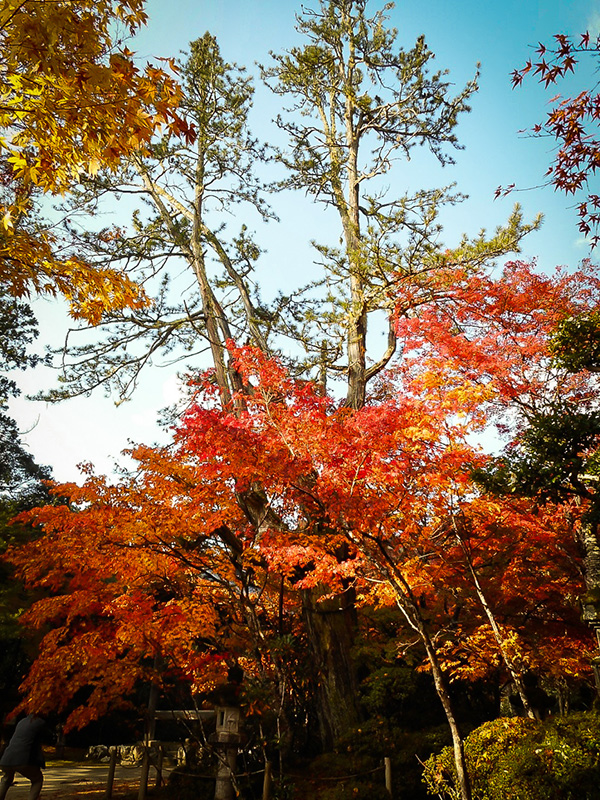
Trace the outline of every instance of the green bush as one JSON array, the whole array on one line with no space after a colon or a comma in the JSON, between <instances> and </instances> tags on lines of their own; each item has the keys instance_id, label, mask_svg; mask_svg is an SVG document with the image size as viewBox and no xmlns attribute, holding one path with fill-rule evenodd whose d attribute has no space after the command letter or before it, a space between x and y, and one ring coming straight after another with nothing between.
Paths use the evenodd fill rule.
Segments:
<instances>
[{"instance_id":1,"label":"green bush","mask_svg":"<svg viewBox=\"0 0 600 800\"><path fill-rule=\"evenodd\" d=\"M600 800L600 717L593 711L562 718L555 718L542 723L520 718L502 718L486 723L472 732L465 740L465 755L473 792L473 800ZM446 747L439 755L431 756L426 763L423 777L430 794L453 800L456 796L456 777L452 748Z\"/></svg>"}]
</instances>

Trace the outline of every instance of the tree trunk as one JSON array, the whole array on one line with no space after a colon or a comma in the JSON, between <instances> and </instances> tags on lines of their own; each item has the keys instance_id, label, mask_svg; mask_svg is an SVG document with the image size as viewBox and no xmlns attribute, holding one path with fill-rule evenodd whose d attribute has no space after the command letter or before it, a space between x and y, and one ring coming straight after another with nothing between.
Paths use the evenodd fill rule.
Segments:
<instances>
[{"instance_id":1,"label":"tree trunk","mask_svg":"<svg viewBox=\"0 0 600 800\"><path fill-rule=\"evenodd\" d=\"M356 626L355 611L349 591L321 601L327 590L320 586L303 592L303 611L310 651L318 677L317 700L317 713L322 745L324 750L332 749L351 728L359 723L360 717L357 701L357 679L351 657L351 650Z\"/></svg>"},{"instance_id":2,"label":"tree trunk","mask_svg":"<svg viewBox=\"0 0 600 800\"><path fill-rule=\"evenodd\" d=\"M327 587L319 586L302 592L303 617L306 627L309 649L318 678L317 699L317 714L323 750L332 749L349 729L360 721L357 698L358 694L357 681L351 657L351 650L356 629L356 612L354 604L354 592L350 589L323 600L324 596L329 594ZM253 524L259 533L264 529L283 529L283 523L269 505L266 495L257 483L250 489L238 495L238 502L248 520Z\"/></svg>"},{"instance_id":3,"label":"tree trunk","mask_svg":"<svg viewBox=\"0 0 600 800\"><path fill-rule=\"evenodd\" d=\"M364 304L355 299L348 323L347 349L348 353L348 385L346 402L349 407L357 410L365 406L366 396L367 373L366 362L367 315Z\"/></svg>"},{"instance_id":4,"label":"tree trunk","mask_svg":"<svg viewBox=\"0 0 600 800\"><path fill-rule=\"evenodd\" d=\"M600 545L598 541L597 528L597 524L589 523L582 523L579 529L579 540L583 549L584 561L584 574L587 593L600 601Z\"/></svg>"},{"instance_id":5,"label":"tree trunk","mask_svg":"<svg viewBox=\"0 0 600 800\"><path fill-rule=\"evenodd\" d=\"M426 650L428 659L431 667L436 691L443 707L450 730L453 744L454 761L457 774L458 787L461 800L471 800L471 791L470 782L466 765L463 742L459 727L455 716L445 677L441 668L432 642L424 628L419 624L421 638Z\"/></svg>"},{"instance_id":6,"label":"tree trunk","mask_svg":"<svg viewBox=\"0 0 600 800\"><path fill-rule=\"evenodd\" d=\"M533 709L527 695L521 671L516 668L506 646L505 640L491 608L488 602L476 572L469 552L457 529L456 520L454 522L456 537L463 552L479 601L488 619L493 634L505 665L516 687L527 716L532 719L540 719L539 715Z\"/></svg>"},{"instance_id":7,"label":"tree trunk","mask_svg":"<svg viewBox=\"0 0 600 800\"><path fill-rule=\"evenodd\" d=\"M583 551L584 575L586 593L582 601L582 618L594 631L596 635L598 648L600 648L600 544L598 540L598 533L597 524L583 521L578 530L578 538ZM600 699L600 655L592 659L597 695Z\"/></svg>"},{"instance_id":8,"label":"tree trunk","mask_svg":"<svg viewBox=\"0 0 600 800\"><path fill-rule=\"evenodd\" d=\"M436 691L441 703L450 729L453 746L454 761L457 774L458 789L460 800L471 800L471 787L466 762L462 737L455 714L446 678L438 658L437 653L418 604L415 599L410 586L384 545L379 541L378 552L383 558L383 565L372 552L367 551L366 555L381 571L395 591L397 605L410 626L418 635L425 649L428 661L430 665Z\"/></svg>"}]
</instances>

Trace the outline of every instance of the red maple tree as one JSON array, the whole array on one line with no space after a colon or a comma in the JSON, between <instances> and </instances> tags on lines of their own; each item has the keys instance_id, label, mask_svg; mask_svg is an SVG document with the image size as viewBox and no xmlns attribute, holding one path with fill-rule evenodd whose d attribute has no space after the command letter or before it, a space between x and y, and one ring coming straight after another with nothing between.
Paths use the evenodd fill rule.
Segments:
<instances>
[{"instance_id":1,"label":"red maple tree","mask_svg":"<svg viewBox=\"0 0 600 800\"><path fill-rule=\"evenodd\" d=\"M154 656L197 691L224 681L228 659L234 657L251 672L275 675L286 667L268 646L286 606L312 587L328 587L321 600L340 603L350 590L360 603L394 603L420 642L451 726L459 761L461 744L447 686L449 677L480 677L486 660L518 680L529 668L558 678L585 674L590 638L579 625L575 608L583 586L565 508L541 512L529 501L485 496L472 477L489 459L476 441L495 419L506 434L518 431L528 416L558 394L586 404L594 399L593 375L562 372L552 361L550 338L560 320L597 304L599 284L589 270L546 277L522 262L511 264L497 277L464 271L449 258L427 302L421 297L418 316L412 315L410 299L403 295L396 327L406 358L386 374L365 405L354 410L325 395L309 382L294 380L280 363L254 348L228 348L243 388L224 408L211 373L197 381L195 402L176 430L172 447L134 449L138 470L115 485L90 475L83 487L56 487L70 504L31 511L26 519L44 527L44 536L8 555L28 584L45 588L51 595L34 604L25 621L50 630L43 638L40 654L23 688L38 708L63 705L85 686L89 701L71 713L69 725L83 724L126 696L140 679L162 680L151 669Z\"/></svg>"}]
</instances>

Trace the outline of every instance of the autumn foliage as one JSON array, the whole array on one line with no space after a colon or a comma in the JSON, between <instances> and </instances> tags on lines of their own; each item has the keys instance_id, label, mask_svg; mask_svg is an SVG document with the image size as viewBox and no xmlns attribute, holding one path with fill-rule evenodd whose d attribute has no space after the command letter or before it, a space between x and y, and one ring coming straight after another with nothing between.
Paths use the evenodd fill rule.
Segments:
<instances>
[{"instance_id":1,"label":"autumn foliage","mask_svg":"<svg viewBox=\"0 0 600 800\"><path fill-rule=\"evenodd\" d=\"M541 278L527 264L515 263L498 278L457 279L453 297L419 317L398 322L406 353L419 352L383 382L378 397L357 411L340 405L305 382L297 382L276 362L255 349L229 347L245 389L231 410L221 409L210 375L198 381L195 401L177 429L172 447L134 449L138 469L115 485L90 474L83 486L65 485L55 488L70 504L31 511L26 519L44 528L44 536L10 555L25 580L49 593L26 613L26 623L46 630L39 657L23 688L37 706L68 705L77 690L86 687L90 697L71 714L70 725L81 725L124 698L141 678L168 681L168 674L185 679L197 692L225 682L228 662L242 660L249 672L274 681L284 668L271 646L304 590L319 585L338 595L351 587L360 604L397 606L410 627L423 625L435 636L440 660L451 679L471 680L505 672L506 658L519 675L529 670L558 682L587 676L591 637L580 624L577 603L583 587L572 530L581 511L568 507L537 509L526 499L483 495L473 480L473 471L488 461L472 435L485 429L494 410L520 414L559 386L548 355L547 336L559 316L596 297L597 283L588 273ZM559 391L582 397L585 381L565 375ZM151 670L158 654L164 667L159 678ZM497 631L493 633L485 607L492 609ZM248 513L253 501L263 516Z\"/></svg>"},{"instance_id":2,"label":"autumn foliage","mask_svg":"<svg viewBox=\"0 0 600 800\"><path fill-rule=\"evenodd\" d=\"M600 224L600 196L589 187L600 166L600 140L597 134L597 124L600 117L600 97L593 79L589 88L583 88L571 96L556 94L549 101L552 106L545 119L533 127L534 135L551 137L557 144L555 157L546 174L551 184L568 195L577 195L584 191L588 197L578 202L579 230L586 236L591 235L592 248L598 244L599 238L596 232ZM600 39L591 37L587 32L578 37L556 34L551 45L540 44L535 52L535 58L529 59L522 68L514 70L512 74L513 87L520 86L527 76L533 76L547 88L560 85L569 75L581 70L581 58L596 60L599 51Z\"/></svg>"},{"instance_id":3,"label":"autumn foliage","mask_svg":"<svg viewBox=\"0 0 600 800\"><path fill-rule=\"evenodd\" d=\"M182 94L172 71L172 65L137 67L131 51L114 34L119 25L123 36L133 34L146 20L143 0L88 0L48 2L41 0L8 0L0 11L0 183L0 254L3 262L0 277L4 291L18 298L38 293L63 294L69 302L73 316L97 324L104 309L141 306L146 300L143 291L127 275L115 269L94 267L78 257L61 258L54 232L35 225L35 197L40 193L63 194L73 188L82 177L95 175L100 168L114 169L124 155L145 149L158 129L174 130L188 137L193 134L176 112Z\"/></svg>"},{"instance_id":4,"label":"autumn foliage","mask_svg":"<svg viewBox=\"0 0 600 800\"><path fill-rule=\"evenodd\" d=\"M132 35L146 20L143 0L110 0L67 2L40 2L36 0L11 0L3 4L0 19L2 62L0 125L5 132L1 142L6 157L17 177L53 193L67 190L82 171L92 175L102 166L115 166L122 155L148 144L158 125L177 127L180 123L176 113L180 92L178 85L165 71L149 65L140 70L132 59L133 54L114 36L114 26L121 26L123 36Z\"/></svg>"},{"instance_id":5,"label":"autumn foliage","mask_svg":"<svg viewBox=\"0 0 600 800\"><path fill-rule=\"evenodd\" d=\"M192 702L212 701L231 690L248 715L275 714L277 734L313 701L323 744L334 743L360 718L358 678L351 656L359 619L389 613L396 635L394 658L429 673L450 729L457 775L456 796L470 800L469 778L451 684L484 681L515 686L527 715L536 715L524 678L533 675L558 693L591 678L592 636L580 619L579 600L590 585L591 546L595 541L600 592L600 549L592 522L598 499L581 481L597 479L598 426L575 443L559 468L560 450L539 469L531 454L532 430L568 408L585 420L596 413L597 385L594 370L565 365L573 319L591 320L593 338L600 283L587 261L578 271L541 274L534 263L513 261L498 270L490 260L518 251L521 239L540 222L524 223L519 208L493 236L464 237L455 249L440 249L437 206L457 199L440 190L386 200L363 193L365 181L391 170L392 157L422 139L443 164L451 161L443 147L458 144L452 131L477 81L448 101L441 72L426 79L427 48L422 37L409 53L392 51L396 32L385 32L383 11L367 20L363 0L332 0L298 18L311 43L280 58L263 75L277 94L295 96L296 109L323 122L324 129L278 120L291 141L291 154L276 156L290 173L280 186L302 188L338 210L342 249L317 245L325 267L324 280L264 308L249 276L260 251L243 230L227 244L215 206L242 203L271 218L252 164L271 156L246 130L251 83L223 59L210 33L191 44L192 58L181 67L186 98L176 81L174 63L140 69L118 33L132 34L145 20L142 0L40 3L22 0L0 10L3 53L0 157L2 286L17 298L35 292L64 295L73 317L108 328L123 308L142 310L98 347L84 345L74 375L100 368L101 378L77 383L78 391L115 376L138 341L137 325L153 337L140 365L159 349L192 351L204 340L214 368L189 379L189 402L167 447L136 446L129 452L135 466L112 481L86 468L84 483L52 486L54 503L19 515L40 535L5 555L35 599L22 619L37 635L40 651L22 685L24 707L64 714L68 731L129 703L149 684ZM66 219L62 239L38 221L38 198L68 192L81 183L78 211L93 210L104 192L141 194L154 211L133 214L132 233L117 228L77 233ZM572 136L552 177L566 191L580 190L594 165L579 146L585 137L573 102L547 124L555 137ZM183 256L199 291L182 316L168 298L168 274L153 306L143 291L169 262ZM557 51L535 69L548 86L574 68L573 44L559 36ZM381 311L388 326L386 352L369 360L366 322ZM358 142L366 134L376 142L371 168L359 169ZM286 362L273 354L283 335L292 337L300 355ZM580 208L586 234L599 221ZM357 89L368 76L373 97ZM211 251L225 274L215 278ZM348 692L347 713L334 714ZM236 669L244 683L227 686ZM382 86L390 102L372 92ZM73 254L90 253L94 265ZM519 84L532 65L513 77Z\"/></svg>"}]
</instances>

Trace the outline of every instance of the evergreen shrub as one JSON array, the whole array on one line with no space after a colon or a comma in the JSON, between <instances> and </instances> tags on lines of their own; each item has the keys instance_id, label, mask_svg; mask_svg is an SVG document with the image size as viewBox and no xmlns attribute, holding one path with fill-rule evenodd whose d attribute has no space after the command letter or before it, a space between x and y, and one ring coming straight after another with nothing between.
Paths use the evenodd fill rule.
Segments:
<instances>
[{"instance_id":1,"label":"evergreen shrub","mask_svg":"<svg viewBox=\"0 0 600 800\"><path fill-rule=\"evenodd\" d=\"M595 712L584 712L561 718L552 718L542 723L522 718L502 718L486 723L475 730L465 739L465 755L472 786L473 800L600 800L600 716ZM448 800L458 797L452 747L446 747L437 755L433 755L426 761L423 778L430 794Z\"/></svg>"}]
</instances>

